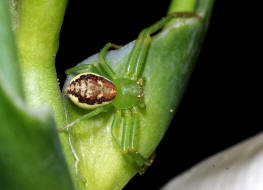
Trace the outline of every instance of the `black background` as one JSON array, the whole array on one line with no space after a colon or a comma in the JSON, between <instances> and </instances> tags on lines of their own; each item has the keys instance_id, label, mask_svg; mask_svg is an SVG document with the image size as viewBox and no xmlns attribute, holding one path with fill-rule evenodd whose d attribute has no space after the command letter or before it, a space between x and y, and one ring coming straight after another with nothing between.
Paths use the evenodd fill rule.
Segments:
<instances>
[{"instance_id":1,"label":"black background","mask_svg":"<svg viewBox=\"0 0 263 190\"><path fill-rule=\"evenodd\" d=\"M157 190L169 180L202 160L261 131L262 124L258 124L259 118L259 113L256 108L260 108L257 96L260 85L255 84L259 81L256 72L259 68L260 61L255 59L259 48L254 45L258 43L260 37L256 32L258 28L257 19L254 9L256 5L245 4L240 1L220 1L216 2L212 16L210 26L194 71L179 108L167 133L157 150L157 157L154 163L143 176L137 176L130 181L124 190L137 189L146 189ZM125 44L136 38L140 30L152 24L165 15L169 4L169 0L155 1L147 1L137 0L120 2L103 0L97 1L76 1L70 0L68 6L61 34L60 43L56 65L59 77L62 85L65 79L64 70L73 66L89 56L98 52L106 42L113 42L117 44Z\"/></svg>"}]
</instances>

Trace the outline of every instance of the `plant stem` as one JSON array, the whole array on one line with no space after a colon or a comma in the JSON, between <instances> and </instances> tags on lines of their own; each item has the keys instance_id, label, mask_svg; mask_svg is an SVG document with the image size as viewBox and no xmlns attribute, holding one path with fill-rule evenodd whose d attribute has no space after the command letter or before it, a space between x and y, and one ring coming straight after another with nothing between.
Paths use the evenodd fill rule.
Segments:
<instances>
[{"instance_id":1,"label":"plant stem","mask_svg":"<svg viewBox=\"0 0 263 190\"><path fill-rule=\"evenodd\" d=\"M191 12L195 10L196 4L196 0L172 0L170 6L168 10L168 13L177 12Z\"/></svg>"},{"instance_id":2,"label":"plant stem","mask_svg":"<svg viewBox=\"0 0 263 190\"><path fill-rule=\"evenodd\" d=\"M59 31L62 24L65 9L67 2L66 0L40 0L36 1L32 0L20 0L18 7L18 15L19 13L18 27L16 31L16 36L22 72L26 102L33 107L40 107L44 104L48 104L51 108L58 126L63 126L65 120L63 108L61 99L61 95L57 81L57 78L54 64L56 52L58 48Z\"/></svg>"},{"instance_id":3,"label":"plant stem","mask_svg":"<svg viewBox=\"0 0 263 190\"><path fill-rule=\"evenodd\" d=\"M54 117L57 127L60 128L65 125L65 116L64 107L62 101L61 92L58 83L55 66L55 58L59 42L59 35L64 16L65 11L67 4L67 0L18 0L16 5L17 13L14 24L16 24L15 29L16 38L22 74L24 91L26 102L29 106L37 108L47 105L49 106ZM74 165L74 158L70 147L67 133L60 133L60 138L67 162L71 171L73 171Z\"/></svg>"},{"instance_id":4,"label":"plant stem","mask_svg":"<svg viewBox=\"0 0 263 190\"><path fill-rule=\"evenodd\" d=\"M73 190L74 188L67 167L56 130L54 120L46 108L32 109L23 103L23 90L18 59L13 32L11 28L11 21L9 11L8 0L0 0L0 126L0 164L1 172L0 189L11 190L47 190L45 189L54 190L62 189L65 190Z\"/></svg>"},{"instance_id":5,"label":"plant stem","mask_svg":"<svg viewBox=\"0 0 263 190\"><path fill-rule=\"evenodd\" d=\"M193 12L195 11L196 3L197 0L171 0L171 2L168 10L168 14L170 14L174 12ZM176 20L177 19L173 19L173 20L169 22L166 26L169 26L173 24Z\"/></svg>"}]
</instances>

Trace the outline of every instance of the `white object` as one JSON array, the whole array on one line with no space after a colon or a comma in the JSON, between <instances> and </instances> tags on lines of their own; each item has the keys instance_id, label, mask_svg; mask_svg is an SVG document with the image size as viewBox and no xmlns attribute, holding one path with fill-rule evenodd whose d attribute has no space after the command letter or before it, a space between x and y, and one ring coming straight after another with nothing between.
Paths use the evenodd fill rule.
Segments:
<instances>
[{"instance_id":1,"label":"white object","mask_svg":"<svg viewBox=\"0 0 263 190\"><path fill-rule=\"evenodd\" d=\"M260 134L235 146L212 157L202 162L180 176L176 177L163 187L161 190L263 190L263 133Z\"/></svg>"}]
</instances>

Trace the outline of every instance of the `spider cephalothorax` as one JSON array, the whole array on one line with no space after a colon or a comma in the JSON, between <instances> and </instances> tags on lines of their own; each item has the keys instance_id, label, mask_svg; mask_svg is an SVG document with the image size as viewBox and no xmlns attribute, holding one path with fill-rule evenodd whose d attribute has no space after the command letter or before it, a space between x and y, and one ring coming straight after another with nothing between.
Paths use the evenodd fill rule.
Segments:
<instances>
[{"instance_id":1,"label":"spider cephalothorax","mask_svg":"<svg viewBox=\"0 0 263 190\"><path fill-rule=\"evenodd\" d=\"M117 46L110 43L106 44L99 54L98 59L98 67L92 64L86 64L72 68L66 71L67 74L75 75L66 87L64 92L76 105L82 108L91 110L89 112L76 120L70 123L60 130L68 129L73 126L81 120L88 119L103 112L107 112L112 109L113 116L113 120L111 128L112 138L116 143L123 154L128 158L127 160L141 173L143 173L145 166L151 164L152 160L146 158L137 151L137 144L138 138L137 131L139 127L139 111L140 113L139 105L143 104L141 100L144 95L143 90L143 83L141 77L141 75L150 45L151 39L150 35L156 32L164 26L168 22L175 17L199 17L192 13L175 13L164 18L150 27L145 29L140 33L130 54L123 73L116 73L106 61L105 56L109 48ZM122 134L117 137L113 129L122 127ZM142 109L146 106L140 106Z\"/></svg>"}]
</instances>

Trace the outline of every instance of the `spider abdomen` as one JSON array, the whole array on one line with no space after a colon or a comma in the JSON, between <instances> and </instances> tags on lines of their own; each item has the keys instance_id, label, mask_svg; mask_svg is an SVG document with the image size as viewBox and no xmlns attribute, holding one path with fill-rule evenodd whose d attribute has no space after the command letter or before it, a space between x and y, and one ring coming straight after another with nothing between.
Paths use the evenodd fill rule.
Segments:
<instances>
[{"instance_id":1,"label":"spider abdomen","mask_svg":"<svg viewBox=\"0 0 263 190\"><path fill-rule=\"evenodd\" d=\"M65 94L78 106L85 109L91 109L102 106L111 102L115 97L117 92L116 91L116 87L111 81L104 77L93 73L82 73L73 78L70 82L66 87L65 90Z\"/></svg>"}]
</instances>

